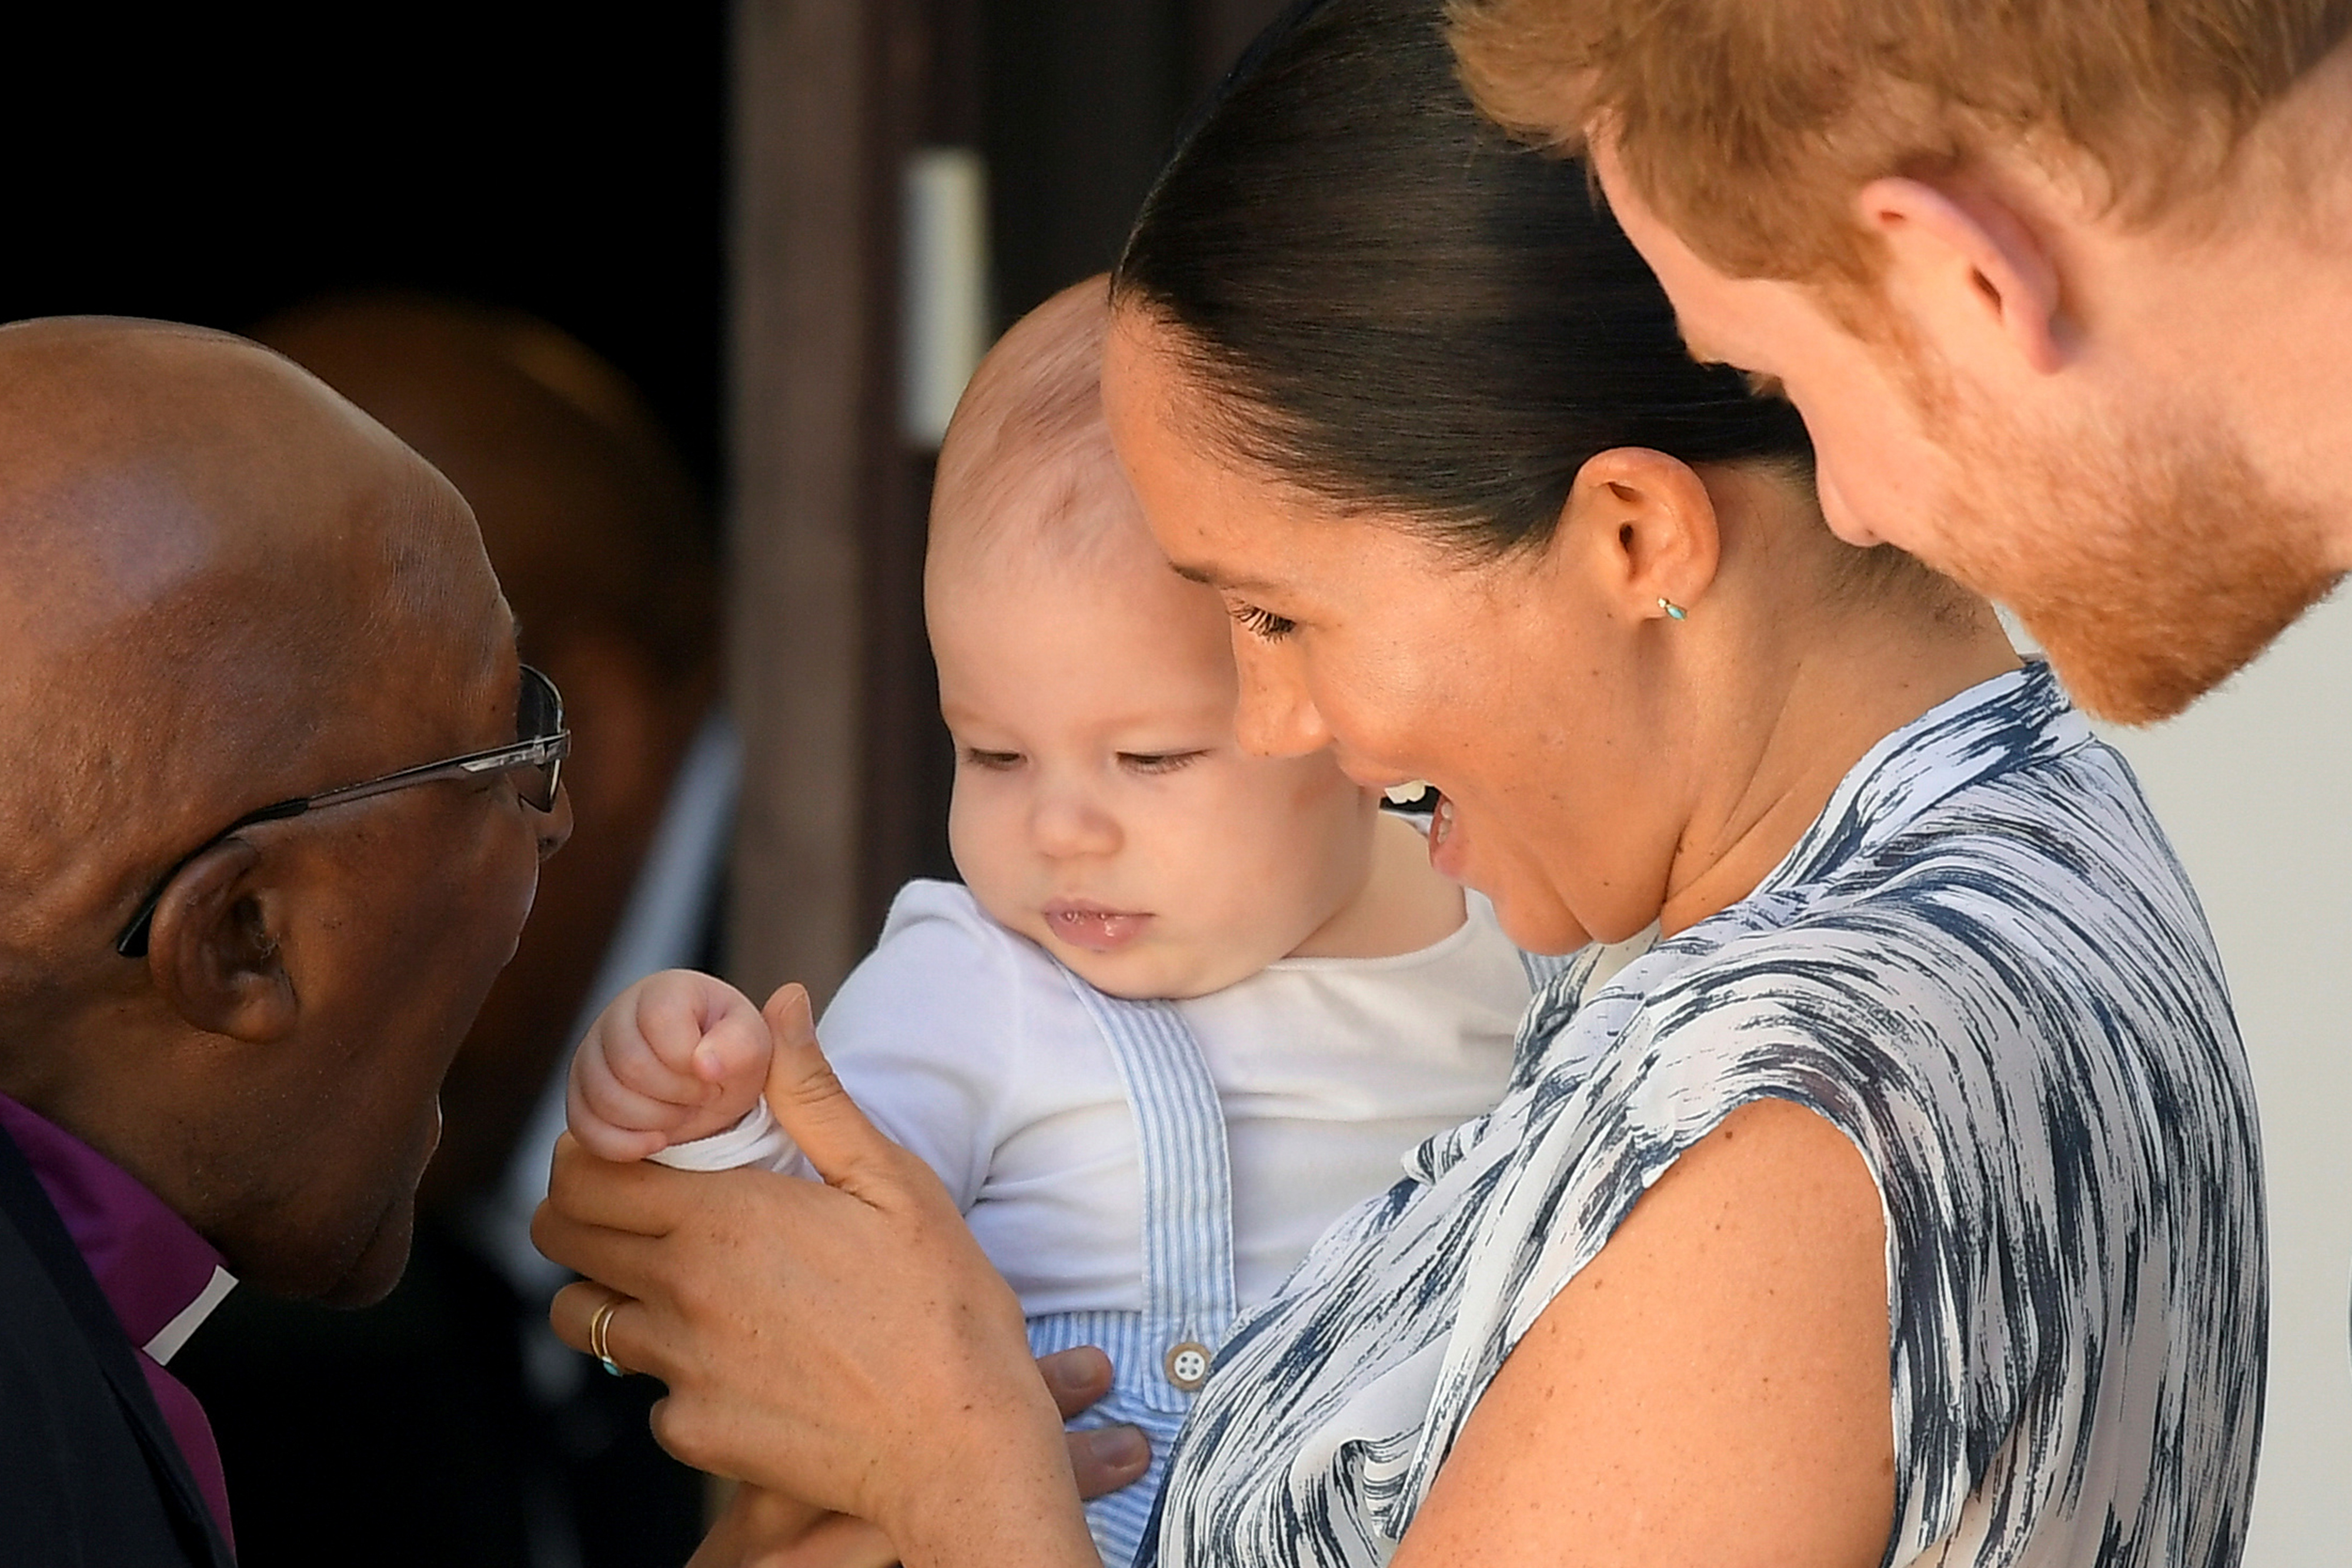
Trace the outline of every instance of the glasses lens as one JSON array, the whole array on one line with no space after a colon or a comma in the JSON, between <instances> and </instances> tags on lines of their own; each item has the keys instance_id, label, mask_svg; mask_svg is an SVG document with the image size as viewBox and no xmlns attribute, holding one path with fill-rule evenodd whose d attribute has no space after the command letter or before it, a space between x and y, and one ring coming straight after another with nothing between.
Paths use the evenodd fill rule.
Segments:
<instances>
[{"instance_id":1,"label":"glasses lens","mask_svg":"<svg viewBox=\"0 0 2352 1568\"><path fill-rule=\"evenodd\" d=\"M526 664L522 667L518 706L518 741L533 744L550 739L564 729L561 695L547 675ZM547 762L518 771L518 788L527 803L541 811L552 811L557 799L562 758L559 755Z\"/></svg>"},{"instance_id":2,"label":"glasses lens","mask_svg":"<svg viewBox=\"0 0 2352 1568\"><path fill-rule=\"evenodd\" d=\"M562 728L562 706L560 694L547 675L526 664L522 667L517 715L518 741L531 742L550 737Z\"/></svg>"}]
</instances>

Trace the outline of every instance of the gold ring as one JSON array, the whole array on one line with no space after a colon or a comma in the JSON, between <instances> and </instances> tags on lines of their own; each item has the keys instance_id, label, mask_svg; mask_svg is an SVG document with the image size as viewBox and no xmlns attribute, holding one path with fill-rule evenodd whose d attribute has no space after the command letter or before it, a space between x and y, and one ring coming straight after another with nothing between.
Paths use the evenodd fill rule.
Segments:
<instances>
[{"instance_id":1,"label":"gold ring","mask_svg":"<svg viewBox=\"0 0 2352 1568\"><path fill-rule=\"evenodd\" d=\"M602 1364L608 1375L616 1377L625 1375L625 1370L609 1354L608 1335L611 1320L619 1308L628 1299L616 1293L602 1304L592 1317L588 1335L590 1352Z\"/></svg>"}]
</instances>

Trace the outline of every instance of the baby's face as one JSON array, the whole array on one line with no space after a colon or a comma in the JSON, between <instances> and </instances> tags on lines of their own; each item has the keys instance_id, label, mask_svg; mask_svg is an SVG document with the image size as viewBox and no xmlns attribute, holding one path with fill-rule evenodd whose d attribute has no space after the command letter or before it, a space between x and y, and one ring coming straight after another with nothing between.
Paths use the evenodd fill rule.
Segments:
<instances>
[{"instance_id":1,"label":"baby's face","mask_svg":"<svg viewBox=\"0 0 2352 1568\"><path fill-rule=\"evenodd\" d=\"M1224 988L1294 950L1355 896L1368 873L1377 798L1347 780L1328 754L1276 759L1243 755L1235 741L1236 682L1227 619L1213 591L1179 579L1140 541L1072 564L995 563L931 589L929 611L944 716L958 748L950 833L956 863L979 903L995 920L1035 941L1100 990L1127 997L1184 998Z\"/></svg>"}]
</instances>

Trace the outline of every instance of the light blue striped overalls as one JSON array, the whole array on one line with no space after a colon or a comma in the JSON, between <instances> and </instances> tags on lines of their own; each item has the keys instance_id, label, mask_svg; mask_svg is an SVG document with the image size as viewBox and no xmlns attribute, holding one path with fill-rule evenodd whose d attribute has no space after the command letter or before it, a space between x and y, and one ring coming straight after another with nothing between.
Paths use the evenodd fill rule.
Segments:
<instances>
[{"instance_id":1,"label":"light blue striped overalls","mask_svg":"<svg viewBox=\"0 0 2352 1568\"><path fill-rule=\"evenodd\" d=\"M1036 1355L1087 1344L1101 1347L1114 1364L1113 1392L1070 1425L1082 1428L1129 1423L1142 1428L1151 1447L1151 1467L1139 1480L1087 1504L1089 1525L1107 1568L1129 1568L1154 1511L1171 1448L1235 1316L1231 1176L1223 1106L1195 1037L1174 1002L1111 998L1065 968L1065 977L1109 1046L1137 1125L1142 1187L1143 1310L1069 1312L1028 1318L1029 1341ZM1569 960L1522 955L1533 989Z\"/></svg>"},{"instance_id":2,"label":"light blue striped overalls","mask_svg":"<svg viewBox=\"0 0 2352 1568\"><path fill-rule=\"evenodd\" d=\"M1173 1002L1110 998L1066 970L1065 977L1108 1042L1136 1121L1141 1170L1143 1312L1092 1311L1034 1316L1027 1321L1030 1343L1036 1354L1084 1345L1100 1346L1113 1362L1115 1385L1109 1396L1072 1425L1082 1427L1131 1423L1143 1430L1152 1448L1151 1468L1140 1480L1087 1504L1090 1528L1108 1568L1128 1568L1158 1496L1169 1450L1234 1315L1231 1182L1223 1107L1193 1033Z\"/></svg>"}]
</instances>

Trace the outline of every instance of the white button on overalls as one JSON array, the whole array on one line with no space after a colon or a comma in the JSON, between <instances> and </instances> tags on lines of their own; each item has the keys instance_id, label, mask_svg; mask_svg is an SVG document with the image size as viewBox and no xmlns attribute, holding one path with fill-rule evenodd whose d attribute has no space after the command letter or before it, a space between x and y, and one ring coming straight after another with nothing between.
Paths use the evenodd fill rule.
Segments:
<instances>
[{"instance_id":1,"label":"white button on overalls","mask_svg":"<svg viewBox=\"0 0 2352 1568\"><path fill-rule=\"evenodd\" d=\"M1197 1391L1204 1382L1211 1364L1211 1353L1207 1346L1194 1341L1185 1341L1171 1346L1166 1354L1164 1366L1169 1382L1187 1393Z\"/></svg>"}]
</instances>

